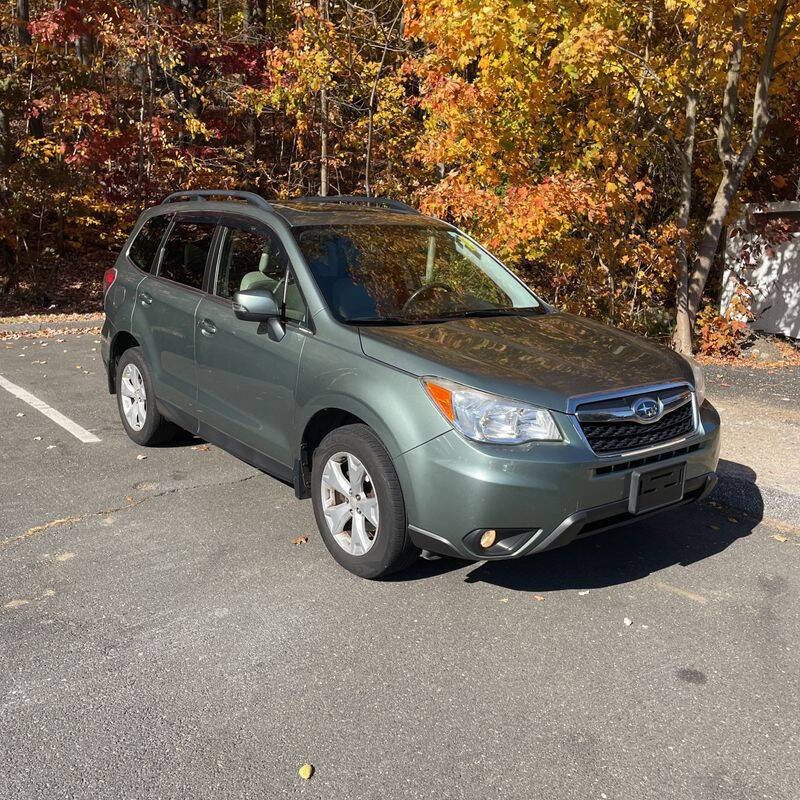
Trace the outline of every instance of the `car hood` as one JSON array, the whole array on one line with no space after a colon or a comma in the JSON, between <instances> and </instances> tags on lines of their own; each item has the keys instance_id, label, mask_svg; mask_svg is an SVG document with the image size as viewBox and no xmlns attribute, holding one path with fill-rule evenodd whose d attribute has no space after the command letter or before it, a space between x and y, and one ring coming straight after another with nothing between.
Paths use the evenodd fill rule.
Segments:
<instances>
[{"instance_id":1,"label":"car hood","mask_svg":"<svg viewBox=\"0 0 800 800\"><path fill-rule=\"evenodd\" d=\"M570 399L582 395L623 390L677 381L694 382L688 363L674 352L643 338L591 320L560 312L539 315L457 319L435 324L389 327L362 327L360 331L363 352L368 356L416 375L436 375L487 391L538 404L554 410L567 411Z\"/></svg>"}]
</instances>

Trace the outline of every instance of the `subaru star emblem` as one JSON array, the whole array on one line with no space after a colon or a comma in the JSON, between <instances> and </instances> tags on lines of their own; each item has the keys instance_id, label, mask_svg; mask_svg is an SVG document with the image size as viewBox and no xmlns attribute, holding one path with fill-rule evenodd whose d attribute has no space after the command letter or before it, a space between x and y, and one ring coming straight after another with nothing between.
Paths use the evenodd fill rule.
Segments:
<instances>
[{"instance_id":1,"label":"subaru star emblem","mask_svg":"<svg viewBox=\"0 0 800 800\"><path fill-rule=\"evenodd\" d=\"M643 397L638 399L633 403L632 408L636 416L643 421L655 421L661 412L660 402L654 398L648 397Z\"/></svg>"}]
</instances>

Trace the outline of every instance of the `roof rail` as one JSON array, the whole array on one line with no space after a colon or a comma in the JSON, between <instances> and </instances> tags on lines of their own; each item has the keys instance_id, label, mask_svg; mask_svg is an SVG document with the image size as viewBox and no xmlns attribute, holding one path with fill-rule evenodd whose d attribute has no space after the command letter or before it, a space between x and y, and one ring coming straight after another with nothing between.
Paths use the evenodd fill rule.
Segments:
<instances>
[{"instance_id":1,"label":"roof rail","mask_svg":"<svg viewBox=\"0 0 800 800\"><path fill-rule=\"evenodd\" d=\"M167 196L161 203L164 204L185 200L207 200L214 197L237 199L265 210L272 210L270 204L261 196L252 192L220 189L202 189L200 190L191 190L174 192Z\"/></svg>"},{"instance_id":2,"label":"roof rail","mask_svg":"<svg viewBox=\"0 0 800 800\"><path fill-rule=\"evenodd\" d=\"M387 197L372 197L357 195L330 195L328 196L304 196L290 199L297 201L303 201L321 203L349 205L359 205L385 208L405 213L419 215L420 211L404 203Z\"/></svg>"}]
</instances>

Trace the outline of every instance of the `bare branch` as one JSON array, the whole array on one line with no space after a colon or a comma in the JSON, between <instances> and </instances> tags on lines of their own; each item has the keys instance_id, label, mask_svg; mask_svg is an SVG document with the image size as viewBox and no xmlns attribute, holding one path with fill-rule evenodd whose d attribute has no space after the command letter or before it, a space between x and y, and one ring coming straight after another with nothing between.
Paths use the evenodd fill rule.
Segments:
<instances>
[{"instance_id":1,"label":"bare branch","mask_svg":"<svg viewBox=\"0 0 800 800\"><path fill-rule=\"evenodd\" d=\"M735 155L732 149L730 138L738 107L738 93L741 67L746 7L740 6L734 9L733 42L733 49L729 58L726 85L723 97L721 116L717 134L717 146L719 157L723 164L727 166L733 161Z\"/></svg>"},{"instance_id":2,"label":"bare branch","mask_svg":"<svg viewBox=\"0 0 800 800\"><path fill-rule=\"evenodd\" d=\"M773 74L774 61L781 30L787 11L788 0L777 0L773 13L770 29L762 56L757 85L754 98L751 131L750 136L738 159L737 167L745 169L758 148L770 119L769 104L769 90Z\"/></svg>"}]
</instances>

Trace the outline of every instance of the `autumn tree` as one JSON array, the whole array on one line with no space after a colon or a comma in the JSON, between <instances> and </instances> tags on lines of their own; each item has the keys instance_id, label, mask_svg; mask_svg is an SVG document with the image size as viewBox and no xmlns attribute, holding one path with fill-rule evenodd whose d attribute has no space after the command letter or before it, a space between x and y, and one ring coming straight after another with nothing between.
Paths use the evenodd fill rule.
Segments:
<instances>
[{"instance_id":1,"label":"autumn tree","mask_svg":"<svg viewBox=\"0 0 800 800\"><path fill-rule=\"evenodd\" d=\"M13 0L0 10L0 292L27 292L37 304L47 301L44 278L68 266L97 276L141 209L178 187L220 186L252 189L270 197L339 193L387 194L407 200L470 231L496 251L545 296L563 307L668 340L679 317L675 343L686 351L724 223L740 201L790 198L800 180L797 0L648 0L636 4L620 0L363 0Z\"/></svg>"},{"instance_id":2,"label":"autumn tree","mask_svg":"<svg viewBox=\"0 0 800 800\"><path fill-rule=\"evenodd\" d=\"M739 5L732 8L732 24L726 48L729 54L716 135L717 150L722 170L703 228L695 259L691 267L686 259L681 261L678 286L675 346L682 353L692 353L691 331L718 245L723 226L734 202L743 177L760 146L770 120L770 91L775 73L782 31L789 6L788 0L776 0L764 15L761 4ZM751 52L760 44L761 53L752 91L752 109L746 116L740 113L740 88L743 82L743 62L746 38ZM711 3L704 8L705 18L691 14L696 26L704 24L709 31L718 31L722 12L727 11ZM692 95L687 93L686 135L688 148L692 148L695 134L695 112L687 99ZM791 43L786 49L784 67L797 59L797 43ZM737 146L734 139L738 123L745 129ZM692 162L690 149L684 154L688 162ZM793 20L789 32L794 30L797 22ZM688 201L685 187L682 202Z\"/></svg>"}]
</instances>

